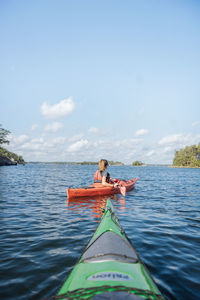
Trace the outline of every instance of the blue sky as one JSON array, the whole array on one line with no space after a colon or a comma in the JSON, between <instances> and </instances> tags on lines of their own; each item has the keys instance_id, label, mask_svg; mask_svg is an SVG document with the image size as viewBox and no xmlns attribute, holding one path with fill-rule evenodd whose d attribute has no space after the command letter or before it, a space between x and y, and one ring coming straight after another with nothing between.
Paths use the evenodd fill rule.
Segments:
<instances>
[{"instance_id":1,"label":"blue sky","mask_svg":"<svg viewBox=\"0 0 200 300\"><path fill-rule=\"evenodd\" d=\"M166 1L158 0L124 1L112 0L90 1L73 0L44 1L0 0L0 7L0 124L11 131L9 150L22 155L26 161L77 161L88 160L95 161L101 158L112 160L119 160L127 164L139 159L146 163L172 163L175 149L200 142L200 2L192 0L185 1L171 0Z\"/></svg>"}]
</instances>

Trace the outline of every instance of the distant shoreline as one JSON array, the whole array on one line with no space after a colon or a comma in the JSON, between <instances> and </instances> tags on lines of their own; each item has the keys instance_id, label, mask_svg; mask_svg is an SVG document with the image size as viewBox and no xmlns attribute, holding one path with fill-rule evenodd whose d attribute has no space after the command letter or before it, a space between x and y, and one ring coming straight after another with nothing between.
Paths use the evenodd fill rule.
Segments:
<instances>
[{"instance_id":1,"label":"distant shoreline","mask_svg":"<svg viewBox=\"0 0 200 300\"><path fill-rule=\"evenodd\" d=\"M128 165L121 163L110 163L110 166L123 166L140 167L161 167L178 168L195 169L200 169L200 167L182 166L176 166L165 164L148 164L138 165L126 164ZM35 161L37 162L31 161L23 164L55 164L62 165L60 164L71 165L98 165L98 162L43 162ZM6 165L14 165L21 164L16 162L12 162Z\"/></svg>"},{"instance_id":2,"label":"distant shoreline","mask_svg":"<svg viewBox=\"0 0 200 300\"><path fill-rule=\"evenodd\" d=\"M186 168L191 169L189 168L196 169L200 169L200 167L195 166L197 167L187 166L175 166L171 165L173 166L169 166L167 167L176 168Z\"/></svg>"},{"instance_id":3,"label":"distant shoreline","mask_svg":"<svg viewBox=\"0 0 200 300\"><path fill-rule=\"evenodd\" d=\"M60 164L75 165L98 165L98 162L34 162L31 161L27 163L38 164ZM109 163L109 165L116 166L122 166L125 164L121 163L113 162L114 163Z\"/></svg>"},{"instance_id":4,"label":"distant shoreline","mask_svg":"<svg viewBox=\"0 0 200 300\"><path fill-rule=\"evenodd\" d=\"M30 161L26 163L29 164L58 164L75 165L98 165L98 162L43 162L35 161L37 162L31 161ZM171 167L170 165L166 164L145 164L136 166L131 164L127 164L119 163L115 162L117 163L109 163L110 166L123 166L140 167L149 167L147 166L154 167L159 167L157 166L164 167Z\"/></svg>"}]
</instances>

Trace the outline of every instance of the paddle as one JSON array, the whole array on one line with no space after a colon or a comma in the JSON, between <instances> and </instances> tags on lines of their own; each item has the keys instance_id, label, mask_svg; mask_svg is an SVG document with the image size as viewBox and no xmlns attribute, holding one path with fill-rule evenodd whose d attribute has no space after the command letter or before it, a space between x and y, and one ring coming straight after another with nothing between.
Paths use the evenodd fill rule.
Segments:
<instances>
[{"instance_id":1,"label":"paddle","mask_svg":"<svg viewBox=\"0 0 200 300\"><path fill-rule=\"evenodd\" d=\"M124 186L120 186L120 192L124 197L126 194L126 187Z\"/></svg>"},{"instance_id":2,"label":"paddle","mask_svg":"<svg viewBox=\"0 0 200 300\"><path fill-rule=\"evenodd\" d=\"M121 194L124 196L126 195L126 187L119 184L117 183L121 180L115 179L114 179L110 178L110 174L108 172L107 175L108 173L107 178L108 176L109 180L111 179L111 181L114 181L114 186L118 188L119 188Z\"/></svg>"},{"instance_id":3,"label":"paddle","mask_svg":"<svg viewBox=\"0 0 200 300\"><path fill-rule=\"evenodd\" d=\"M126 194L126 187L124 186L120 186L120 185L116 183L116 187L118 187L120 191L120 192L124 197Z\"/></svg>"}]
</instances>

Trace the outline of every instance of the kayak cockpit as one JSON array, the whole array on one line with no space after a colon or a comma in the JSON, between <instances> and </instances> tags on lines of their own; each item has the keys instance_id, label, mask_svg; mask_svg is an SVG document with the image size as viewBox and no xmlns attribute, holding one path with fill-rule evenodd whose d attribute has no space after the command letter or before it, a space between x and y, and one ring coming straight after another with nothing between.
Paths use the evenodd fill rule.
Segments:
<instances>
[{"instance_id":1,"label":"kayak cockpit","mask_svg":"<svg viewBox=\"0 0 200 300\"><path fill-rule=\"evenodd\" d=\"M84 262L94 262L113 261L117 261L129 263L134 263L138 262L138 257L136 252L133 247L131 247L130 243L116 233L110 231L106 231L99 236L90 244L89 244L82 257L82 258Z\"/></svg>"}]
</instances>

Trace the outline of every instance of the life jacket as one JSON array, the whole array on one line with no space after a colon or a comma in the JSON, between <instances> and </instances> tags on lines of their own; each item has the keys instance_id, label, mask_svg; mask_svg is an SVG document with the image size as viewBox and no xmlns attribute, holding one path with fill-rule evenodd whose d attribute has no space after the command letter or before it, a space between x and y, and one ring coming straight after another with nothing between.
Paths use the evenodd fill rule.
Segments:
<instances>
[{"instance_id":1,"label":"life jacket","mask_svg":"<svg viewBox=\"0 0 200 300\"><path fill-rule=\"evenodd\" d=\"M94 183L102 183L102 171L96 170L95 174L94 175ZM106 179L106 183L107 181L109 184L110 179L110 175L107 171Z\"/></svg>"}]
</instances>

